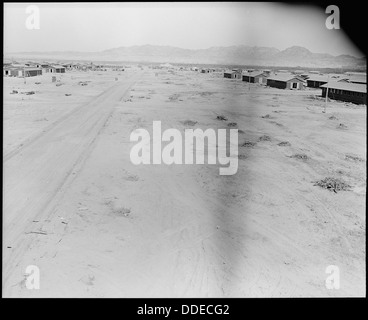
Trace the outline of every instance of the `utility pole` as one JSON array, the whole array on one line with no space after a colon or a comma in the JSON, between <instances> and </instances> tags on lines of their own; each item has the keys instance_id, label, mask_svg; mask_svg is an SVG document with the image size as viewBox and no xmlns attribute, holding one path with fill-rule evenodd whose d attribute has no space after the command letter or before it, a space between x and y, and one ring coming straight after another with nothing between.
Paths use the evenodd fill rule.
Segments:
<instances>
[{"instance_id":1,"label":"utility pole","mask_svg":"<svg viewBox=\"0 0 368 320\"><path fill-rule=\"evenodd\" d=\"M250 75L249 71L247 71L248 77L248 89L250 92L251 87L250 89Z\"/></svg>"},{"instance_id":2,"label":"utility pole","mask_svg":"<svg viewBox=\"0 0 368 320\"><path fill-rule=\"evenodd\" d=\"M329 75L328 73L328 78L326 91L325 104L324 110L323 113L326 113L327 106L328 100L329 84Z\"/></svg>"}]
</instances>

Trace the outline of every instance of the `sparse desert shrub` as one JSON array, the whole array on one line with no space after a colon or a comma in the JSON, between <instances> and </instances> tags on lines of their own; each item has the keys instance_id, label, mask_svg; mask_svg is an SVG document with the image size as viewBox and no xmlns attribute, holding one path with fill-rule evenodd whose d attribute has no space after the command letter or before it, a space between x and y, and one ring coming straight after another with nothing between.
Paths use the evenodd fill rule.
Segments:
<instances>
[{"instance_id":1,"label":"sparse desert shrub","mask_svg":"<svg viewBox=\"0 0 368 320\"><path fill-rule=\"evenodd\" d=\"M126 217L130 216L131 210L131 209L123 207L119 208L114 208L114 213L120 216L122 216Z\"/></svg>"},{"instance_id":2,"label":"sparse desert shrub","mask_svg":"<svg viewBox=\"0 0 368 320\"><path fill-rule=\"evenodd\" d=\"M250 141L246 141L240 146L243 147L253 147L257 144L254 142Z\"/></svg>"},{"instance_id":3,"label":"sparse desert shrub","mask_svg":"<svg viewBox=\"0 0 368 320\"><path fill-rule=\"evenodd\" d=\"M341 123L337 126L337 129L347 129L347 126L345 124Z\"/></svg>"},{"instance_id":4,"label":"sparse desert shrub","mask_svg":"<svg viewBox=\"0 0 368 320\"><path fill-rule=\"evenodd\" d=\"M128 175L126 178L127 181L131 181L134 182L139 181L139 177L135 175Z\"/></svg>"},{"instance_id":5,"label":"sparse desert shrub","mask_svg":"<svg viewBox=\"0 0 368 320\"><path fill-rule=\"evenodd\" d=\"M291 144L287 141L283 141L279 143L278 142L278 146L291 146Z\"/></svg>"},{"instance_id":6,"label":"sparse desert shrub","mask_svg":"<svg viewBox=\"0 0 368 320\"><path fill-rule=\"evenodd\" d=\"M182 122L184 125L189 126L193 126L197 124L197 121L187 120L186 120Z\"/></svg>"},{"instance_id":7,"label":"sparse desert shrub","mask_svg":"<svg viewBox=\"0 0 368 320\"><path fill-rule=\"evenodd\" d=\"M260 141L271 141L271 137L267 135L264 135L260 137L259 140Z\"/></svg>"},{"instance_id":8,"label":"sparse desert shrub","mask_svg":"<svg viewBox=\"0 0 368 320\"><path fill-rule=\"evenodd\" d=\"M214 94L214 92L200 92L199 95L203 97L204 96L208 96Z\"/></svg>"},{"instance_id":9,"label":"sparse desert shrub","mask_svg":"<svg viewBox=\"0 0 368 320\"><path fill-rule=\"evenodd\" d=\"M336 193L338 192L336 191L346 191L350 190L351 186L346 183L338 178L327 177L323 179L315 182L314 181L314 186L318 186L322 188L327 189Z\"/></svg>"},{"instance_id":10,"label":"sparse desert shrub","mask_svg":"<svg viewBox=\"0 0 368 320\"><path fill-rule=\"evenodd\" d=\"M305 154L295 154L289 157L294 158L300 160L307 160L310 158Z\"/></svg>"},{"instance_id":11,"label":"sparse desert shrub","mask_svg":"<svg viewBox=\"0 0 368 320\"><path fill-rule=\"evenodd\" d=\"M351 155L345 155L345 159L348 160L358 162L364 162L364 159L357 156Z\"/></svg>"},{"instance_id":12,"label":"sparse desert shrub","mask_svg":"<svg viewBox=\"0 0 368 320\"><path fill-rule=\"evenodd\" d=\"M174 94L170 96L169 99L171 101L176 101L179 97L179 95L178 94Z\"/></svg>"}]
</instances>

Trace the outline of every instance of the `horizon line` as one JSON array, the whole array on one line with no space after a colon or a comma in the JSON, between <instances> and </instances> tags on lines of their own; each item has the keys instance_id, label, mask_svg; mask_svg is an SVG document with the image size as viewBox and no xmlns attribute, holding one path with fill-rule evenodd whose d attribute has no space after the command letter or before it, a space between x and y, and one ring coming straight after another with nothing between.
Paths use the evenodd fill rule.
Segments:
<instances>
[{"instance_id":1,"label":"horizon line","mask_svg":"<svg viewBox=\"0 0 368 320\"><path fill-rule=\"evenodd\" d=\"M337 55L325 52L314 52L303 46L298 45L294 45L283 49L279 49L275 47L262 46L254 45L255 46L243 44L238 45L220 46L213 46L202 49L192 49L186 48L170 45L161 45L145 44L140 45L134 45L114 47L106 49L103 49L99 51L85 51L69 50L39 51L17 51L7 52L3 52L4 55L8 54L31 53L53 53L57 52L64 53L68 52L83 53L101 53L105 51L123 48L142 47L146 46L159 47L168 47L180 49L185 50L195 51L206 50L214 48L219 48L242 47L265 48L275 49L281 52L294 47L302 48L307 50L312 53L317 54L326 54L330 55L334 57L344 56L348 56L353 57L359 59L366 58L365 55L359 57L351 54L346 54L342 53Z\"/></svg>"}]
</instances>

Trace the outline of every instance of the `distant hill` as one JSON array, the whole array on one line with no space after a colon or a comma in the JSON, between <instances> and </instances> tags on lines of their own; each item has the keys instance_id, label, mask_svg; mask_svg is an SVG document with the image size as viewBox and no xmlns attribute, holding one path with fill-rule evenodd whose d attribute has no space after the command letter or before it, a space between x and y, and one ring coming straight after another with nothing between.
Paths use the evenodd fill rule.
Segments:
<instances>
[{"instance_id":1,"label":"distant hill","mask_svg":"<svg viewBox=\"0 0 368 320\"><path fill-rule=\"evenodd\" d=\"M359 58L348 55L343 55L335 56L323 53L313 53L304 47L294 46L281 51L275 48L269 47L248 46L212 47L207 49L193 50L169 46L142 45L142 46L119 47L98 52L76 52L72 51L58 52L22 52L5 54L6 57L16 58L74 60L111 61L150 62L167 63L220 64L253 65L265 66L314 67L329 67L333 68L348 67L363 67L367 64L365 57Z\"/></svg>"}]
</instances>

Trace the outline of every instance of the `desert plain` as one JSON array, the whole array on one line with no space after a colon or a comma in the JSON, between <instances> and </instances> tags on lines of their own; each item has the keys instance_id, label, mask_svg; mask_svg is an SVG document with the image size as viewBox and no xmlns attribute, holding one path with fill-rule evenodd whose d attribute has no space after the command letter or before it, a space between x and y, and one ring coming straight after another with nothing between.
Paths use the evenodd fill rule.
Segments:
<instances>
[{"instance_id":1,"label":"desert plain","mask_svg":"<svg viewBox=\"0 0 368 320\"><path fill-rule=\"evenodd\" d=\"M28 78L4 78L3 100L3 297L296 297L365 296L366 110L366 106L330 100L326 105L319 88L296 91L278 89L223 78L222 73L205 74L189 71L132 67L122 71L74 71L56 75L57 81L52 83L51 74ZM131 132L141 128L151 131L153 121L161 121L162 128L191 129L238 129L239 150L237 174L227 176L219 175L219 165L208 164L180 165L135 165L130 161ZM40 273L40 289L27 290L25 269L31 265L38 266ZM331 265L338 266L340 273L340 289L326 289L326 268ZM346 190L330 190L315 184L327 177L346 182Z\"/></svg>"}]
</instances>

